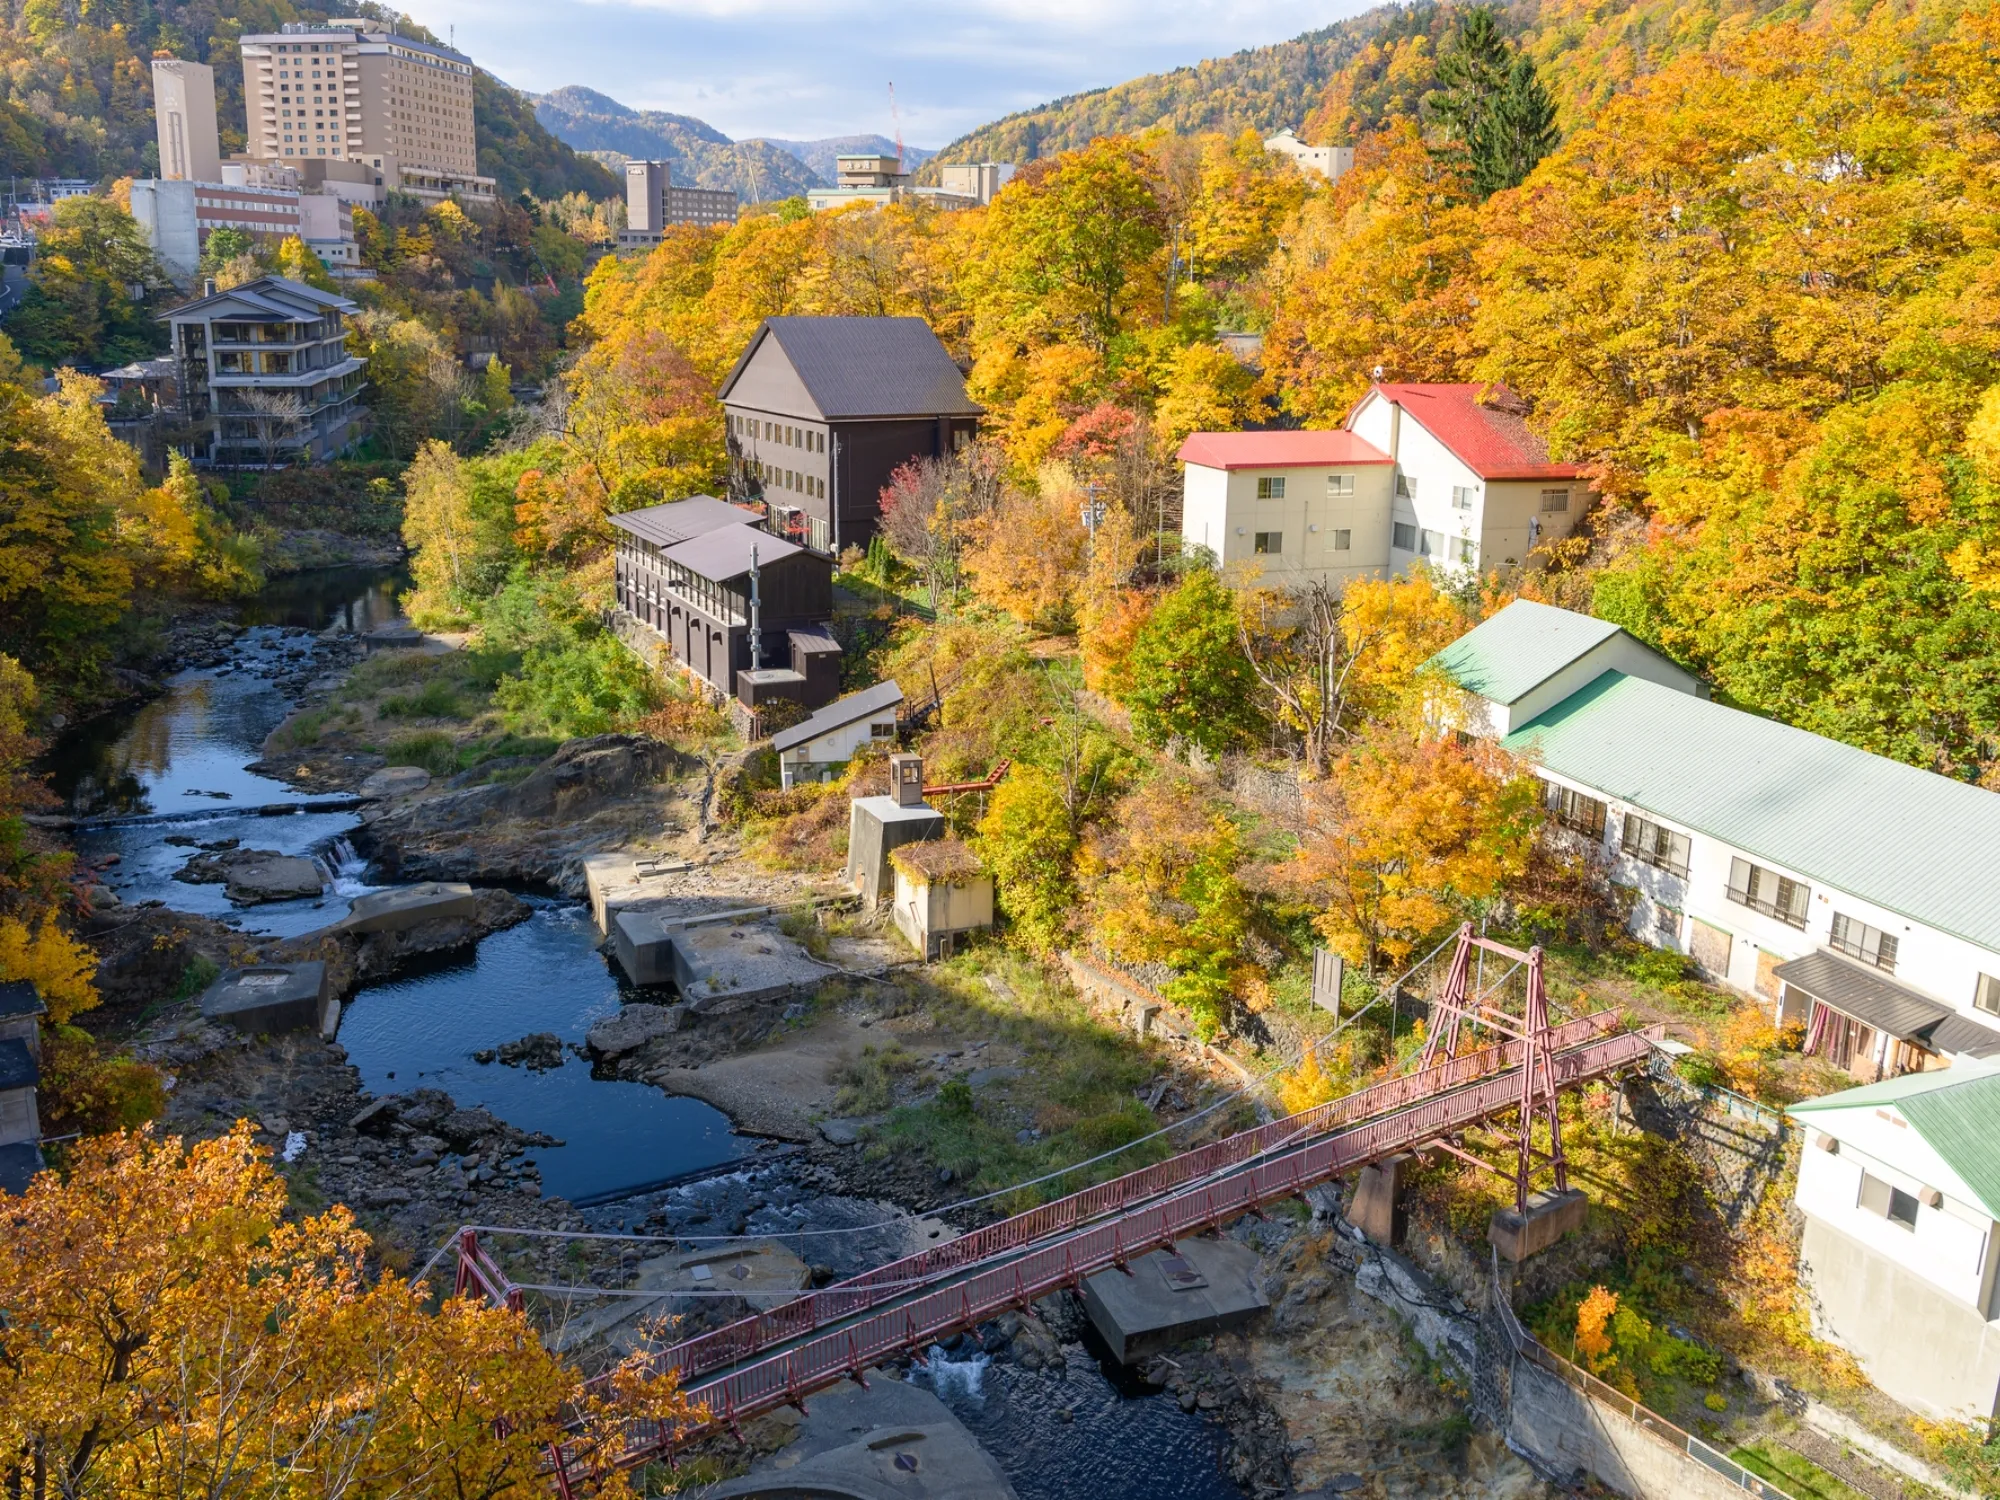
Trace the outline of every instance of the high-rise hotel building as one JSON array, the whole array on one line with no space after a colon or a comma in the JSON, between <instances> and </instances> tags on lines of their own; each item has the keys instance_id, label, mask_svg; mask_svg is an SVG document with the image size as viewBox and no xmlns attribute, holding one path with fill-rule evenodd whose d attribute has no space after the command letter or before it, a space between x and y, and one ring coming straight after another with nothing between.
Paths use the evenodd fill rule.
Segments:
<instances>
[{"instance_id":1,"label":"high-rise hotel building","mask_svg":"<svg viewBox=\"0 0 2000 1500\"><path fill-rule=\"evenodd\" d=\"M296 163L302 159L356 164L372 171L380 187L432 198L454 194L474 200L493 198L494 180L478 176L474 119L474 66L469 58L449 48L400 36L372 21L344 20L325 23L289 23L276 32L244 36L240 44L245 76L247 151L253 157Z\"/></svg>"}]
</instances>

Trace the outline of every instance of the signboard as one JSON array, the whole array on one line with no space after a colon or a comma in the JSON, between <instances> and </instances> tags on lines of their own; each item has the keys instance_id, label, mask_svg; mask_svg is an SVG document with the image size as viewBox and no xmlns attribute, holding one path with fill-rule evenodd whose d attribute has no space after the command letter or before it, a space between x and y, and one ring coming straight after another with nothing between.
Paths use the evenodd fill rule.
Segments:
<instances>
[{"instance_id":1,"label":"signboard","mask_svg":"<svg viewBox=\"0 0 2000 1500\"><path fill-rule=\"evenodd\" d=\"M1330 1012L1338 1019L1340 1011L1340 1001L1344 972L1344 960L1340 955L1324 948L1315 948L1313 964L1312 1000L1315 1005Z\"/></svg>"}]
</instances>

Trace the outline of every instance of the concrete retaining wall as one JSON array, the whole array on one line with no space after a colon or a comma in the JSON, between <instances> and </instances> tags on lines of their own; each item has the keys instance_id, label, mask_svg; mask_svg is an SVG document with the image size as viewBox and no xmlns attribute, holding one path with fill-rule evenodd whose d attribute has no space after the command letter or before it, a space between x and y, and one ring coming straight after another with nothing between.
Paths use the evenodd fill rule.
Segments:
<instances>
[{"instance_id":1,"label":"concrete retaining wall","mask_svg":"<svg viewBox=\"0 0 2000 1500\"><path fill-rule=\"evenodd\" d=\"M1740 1500L1746 1492L1733 1480L1715 1471L1607 1404L1594 1399L1524 1358L1514 1359L1506 1434L1510 1445L1562 1480L1591 1475L1607 1487L1636 1500Z\"/></svg>"}]
</instances>

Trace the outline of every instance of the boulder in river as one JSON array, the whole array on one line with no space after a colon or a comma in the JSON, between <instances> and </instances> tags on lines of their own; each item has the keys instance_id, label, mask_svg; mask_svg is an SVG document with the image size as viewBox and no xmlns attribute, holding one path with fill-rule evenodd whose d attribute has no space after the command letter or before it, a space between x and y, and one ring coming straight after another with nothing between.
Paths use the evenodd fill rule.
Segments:
<instances>
[{"instance_id":1,"label":"boulder in river","mask_svg":"<svg viewBox=\"0 0 2000 1500\"><path fill-rule=\"evenodd\" d=\"M502 1045L496 1050L497 1060L504 1066L524 1066L531 1071L540 1072L562 1067L565 1060L563 1044L555 1033L545 1032L532 1034Z\"/></svg>"},{"instance_id":2,"label":"boulder in river","mask_svg":"<svg viewBox=\"0 0 2000 1500\"><path fill-rule=\"evenodd\" d=\"M320 869L310 860L266 850L232 849L197 855L189 860L175 878L191 884L223 884L229 900L240 906L315 897L323 893L324 883Z\"/></svg>"},{"instance_id":3,"label":"boulder in river","mask_svg":"<svg viewBox=\"0 0 2000 1500\"><path fill-rule=\"evenodd\" d=\"M430 784L431 774L422 767L405 765L386 766L367 776L357 789L359 796L369 799L382 799L411 794L424 789Z\"/></svg>"},{"instance_id":4,"label":"boulder in river","mask_svg":"<svg viewBox=\"0 0 2000 1500\"><path fill-rule=\"evenodd\" d=\"M586 1046L595 1057L608 1060L636 1050L677 1030L686 1011L684 1006L670 1007L636 1001L624 1006L618 1013L595 1022L587 1033Z\"/></svg>"}]
</instances>

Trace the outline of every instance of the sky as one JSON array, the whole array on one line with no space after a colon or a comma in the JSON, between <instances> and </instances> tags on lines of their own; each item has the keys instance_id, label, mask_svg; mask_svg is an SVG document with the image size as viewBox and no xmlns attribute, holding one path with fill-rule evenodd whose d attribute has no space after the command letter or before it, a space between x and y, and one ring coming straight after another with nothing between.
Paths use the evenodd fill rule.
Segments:
<instances>
[{"instance_id":1,"label":"sky","mask_svg":"<svg viewBox=\"0 0 2000 1500\"><path fill-rule=\"evenodd\" d=\"M887 89L892 82L906 143L935 149L977 125L1050 99L1295 36L1368 8L1366 0L969 0L930 0L900 7L875 0L401 0L400 8L504 81L534 93L578 83L630 105L696 116L731 136L806 139L868 132L894 136Z\"/></svg>"}]
</instances>

